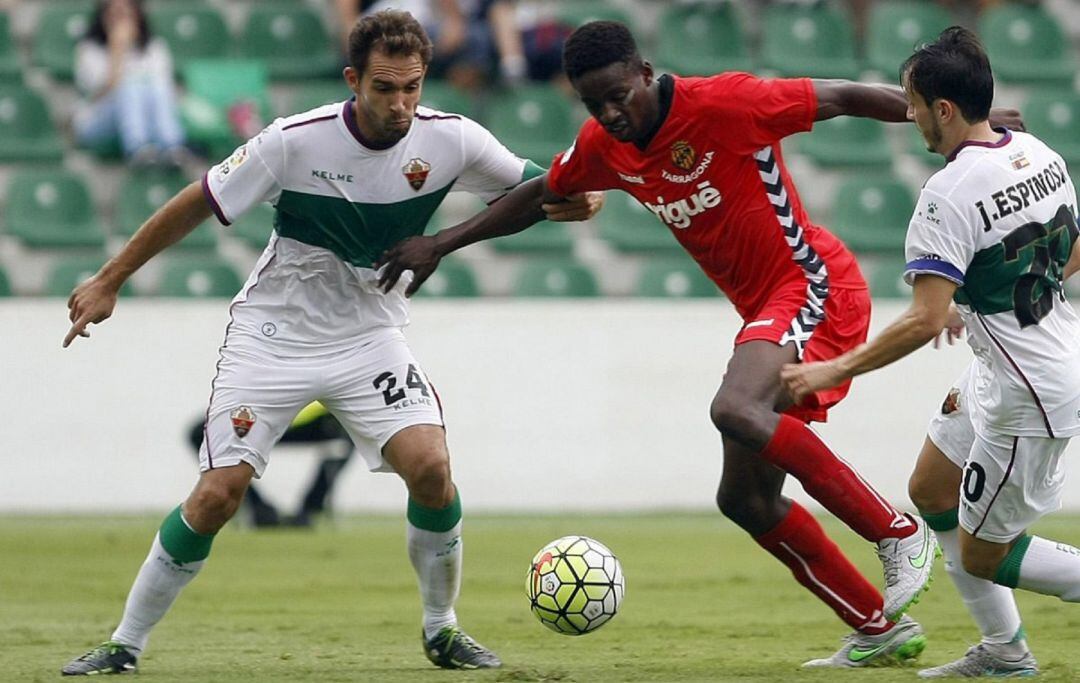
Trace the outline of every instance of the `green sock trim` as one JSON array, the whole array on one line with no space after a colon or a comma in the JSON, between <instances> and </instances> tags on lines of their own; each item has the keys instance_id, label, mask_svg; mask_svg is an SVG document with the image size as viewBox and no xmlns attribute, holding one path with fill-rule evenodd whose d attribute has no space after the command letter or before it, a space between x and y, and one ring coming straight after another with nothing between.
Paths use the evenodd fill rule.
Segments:
<instances>
[{"instance_id":1,"label":"green sock trim","mask_svg":"<svg viewBox=\"0 0 1080 683\"><path fill-rule=\"evenodd\" d=\"M958 527L958 507L947 511L939 513L929 513L920 511L920 515L927 524L930 529L934 531L949 531Z\"/></svg>"},{"instance_id":2,"label":"green sock trim","mask_svg":"<svg viewBox=\"0 0 1080 683\"><path fill-rule=\"evenodd\" d=\"M420 529L441 533L451 530L462 519L462 509L459 493L455 490L454 500L446 508L438 509L426 507L416 502L410 497L408 501L407 516L409 523Z\"/></svg>"},{"instance_id":3,"label":"green sock trim","mask_svg":"<svg viewBox=\"0 0 1080 683\"><path fill-rule=\"evenodd\" d=\"M1025 534L1018 539L998 568L995 574L994 583L1012 588L1017 588L1019 580L1021 564L1033 537Z\"/></svg>"},{"instance_id":4,"label":"green sock trim","mask_svg":"<svg viewBox=\"0 0 1080 683\"><path fill-rule=\"evenodd\" d=\"M207 559L215 534L204 535L193 531L184 520L181 513L181 507L177 506L164 520L159 531L160 544L177 562L186 563Z\"/></svg>"}]
</instances>

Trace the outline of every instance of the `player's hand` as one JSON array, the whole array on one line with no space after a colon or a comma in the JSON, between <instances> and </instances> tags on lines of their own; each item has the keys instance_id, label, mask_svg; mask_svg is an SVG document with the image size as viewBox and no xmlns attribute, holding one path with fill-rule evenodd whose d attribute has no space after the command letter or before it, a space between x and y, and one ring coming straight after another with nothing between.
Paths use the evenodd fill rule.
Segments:
<instances>
[{"instance_id":1,"label":"player's hand","mask_svg":"<svg viewBox=\"0 0 1080 683\"><path fill-rule=\"evenodd\" d=\"M832 361L783 365L781 372L781 382L797 406L808 396L818 391L838 385L846 379L839 367Z\"/></svg>"},{"instance_id":2,"label":"player's hand","mask_svg":"<svg viewBox=\"0 0 1080 683\"><path fill-rule=\"evenodd\" d=\"M1004 127L1011 130L1026 131L1026 127L1021 114L1018 110L1009 108L991 108L989 115L989 123L994 127Z\"/></svg>"},{"instance_id":3,"label":"player's hand","mask_svg":"<svg viewBox=\"0 0 1080 683\"><path fill-rule=\"evenodd\" d=\"M405 292L406 297L412 296L437 267L441 259L442 255L436 246L434 236L413 236L402 241L386 251L374 267L383 269L377 285L385 292L389 292L397 283L403 273L407 270L412 270L415 276Z\"/></svg>"},{"instance_id":4,"label":"player's hand","mask_svg":"<svg viewBox=\"0 0 1080 683\"><path fill-rule=\"evenodd\" d=\"M95 275L75 288L68 301L69 317L72 325L63 341L63 347L67 348L76 337L90 337L89 333L86 329L89 324L98 324L110 317L117 302L118 288L103 280L99 275Z\"/></svg>"},{"instance_id":5,"label":"player's hand","mask_svg":"<svg viewBox=\"0 0 1080 683\"><path fill-rule=\"evenodd\" d=\"M942 330L943 334L939 334L934 340L933 345L935 349L941 348L941 342L943 337L950 346L963 337L965 326L964 322L955 304L950 304L948 316L945 326Z\"/></svg>"},{"instance_id":6,"label":"player's hand","mask_svg":"<svg viewBox=\"0 0 1080 683\"><path fill-rule=\"evenodd\" d=\"M567 196L564 201L553 203L543 203L542 208L546 214L547 220L563 222L583 221L591 218L599 212L603 206L605 196L603 192L586 192Z\"/></svg>"}]
</instances>

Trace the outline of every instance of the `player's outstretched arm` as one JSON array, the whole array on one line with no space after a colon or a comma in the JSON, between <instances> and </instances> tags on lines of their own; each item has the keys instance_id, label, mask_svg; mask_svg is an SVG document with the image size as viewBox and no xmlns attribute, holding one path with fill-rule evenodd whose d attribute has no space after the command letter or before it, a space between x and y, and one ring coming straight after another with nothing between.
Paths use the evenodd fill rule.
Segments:
<instances>
[{"instance_id":1,"label":"player's outstretched arm","mask_svg":"<svg viewBox=\"0 0 1080 683\"><path fill-rule=\"evenodd\" d=\"M211 215L211 209L206 200L199 182L194 182L181 191L153 214L138 230L116 256L111 259L93 276L76 287L68 300L69 320L73 323L62 343L66 349L76 336L89 337L86 327L103 321L111 316L120 288L127 279L152 257L184 237Z\"/></svg>"},{"instance_id":2,"label":"player's outstretched arm","mask_svg":"<svg viewBox=\"0 0 1080 683\"><path fill-rule=\"evenodd\" d=\"M414 278L405 292L406 296L411 296L435 269L442 257L459 249L479 241L517 233L538 222L546 216L541 203L558 203L562 198L553 196L547 188L547 173L523 183L478 214L459 224L443 230L431 236L415 236L406 239L386 251L375 266L383 269L378 285L387 293L394 287L404 271L413 270Z\"/></svg>"}]
</instances>

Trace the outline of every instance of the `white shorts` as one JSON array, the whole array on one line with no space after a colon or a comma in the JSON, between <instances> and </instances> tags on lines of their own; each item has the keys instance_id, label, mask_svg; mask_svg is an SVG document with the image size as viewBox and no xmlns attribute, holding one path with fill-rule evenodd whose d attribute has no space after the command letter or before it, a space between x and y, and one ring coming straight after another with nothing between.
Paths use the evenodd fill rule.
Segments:
<instances>
[{"instance_id":1,"label":"white shorts","mask_svg":"<svg viewBox=\"0 0 1080 683\"><path fill-rule=\"evenodd\" d=\"M971 419L969 399L970 367L950 391L941 408L930 421L928 436L947 458L963 469L960 494L959 522L963 529L977 538L994 543L1008 543L1020 535L1033 523L1047 513L1059 509L1064 479L1062 455L1070 439L1009 435L976 428Z\"/></svg>"},{"instance_id":2,"label":"white shorts","mask_svg":"<svg viewBox=\"0 0 1080 683\"><path fill-rule=\"evenodd\" d=\"M442 410L434 389L413 356L400 329L388 327L354 350L301 358L274 356L264 344L250 342L237 335L228 338L220 353L200 453L201 471L247 462L255 469L255 477L261 477L268 463L269 453L300 410L312 401L321 401L345 428L371 471L393 471L382 457L382 449L395 433L411 425L428 424L443 426Z\"/></svg>"}]
</instances>

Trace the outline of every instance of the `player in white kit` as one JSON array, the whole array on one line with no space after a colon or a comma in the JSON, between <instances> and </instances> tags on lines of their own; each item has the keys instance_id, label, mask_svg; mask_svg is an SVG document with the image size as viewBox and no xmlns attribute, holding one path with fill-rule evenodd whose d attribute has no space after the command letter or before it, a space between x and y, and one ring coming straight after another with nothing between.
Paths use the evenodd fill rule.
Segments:
<instances>
[{"instance_id":1,"label":"player in white kit","mask_svg":"<svg viewBox=\"0 0 1080 683\"><path fill-rule=\"evenodd\" d=\"M432 50L428 36L408 12L385 11L360 19L350 35L350 66L343 72L354 98L276 121L161 208L99 273L76 288L69 301L71 327L63 345L111 315L120 285L151 257L184 236L213 213L225 226L260 201L275 205L274 234L248 280L230 306L230 318L213 382L200 455L201 476L190 496L165 519L129 594L123 618L110 640L66 665L64 675L133 672L150 632L206 561L214 535L234 514L252 477L262 476L271 449L301 408L317 399L337 417L372 470L396 471L408 486L407 547L417 575L423 607L423 647L428 659L443 668L492 668L501 660L458 628L454 608L462 577L461 503L451 475L441 409L436 391L407 345L401 329L408 323L405 282L387 294L379 290L373 263L392 243L420 233L450 190L467 190L490 202L543 170L509 152L485 129L464 117L417 106ZM549 219L578 220L592 216L602 200L595 193L549 209ZM539 206L522 221L535 222L546 215Z\"/></svg>"},{"instance_id":2,"label":"player in white kit","mask_svg":"<svg viewBox=\"0 0 1080 683\"><path fill-rule=\"evenodd\" d=\"M914 288L911 308L870 343L831 362L785 367L783 378L795 398L896 361L945 331L950 342L966 328L975 358L933 418L909 488L913 500L937 536L945 554L947 569L983 637L961 659L919 672L923 678L1033 676L1039 669L1029 650L1011 588L1017 587L1080 603L1080 549L1025 533L1040 516L1059 508L1063 481L1062 454L1070 438L1080 433L1080 319L1063 295L1062 282L1080 267L1075 191L1062 157L1030 134L993 128L986 121L994 90L989 62L975 35L955 26L911 56L900 70L910 112L931 150L946 156L948 164L925 183L907 232L905 278Z\"/></svg>"}]
</instances>

